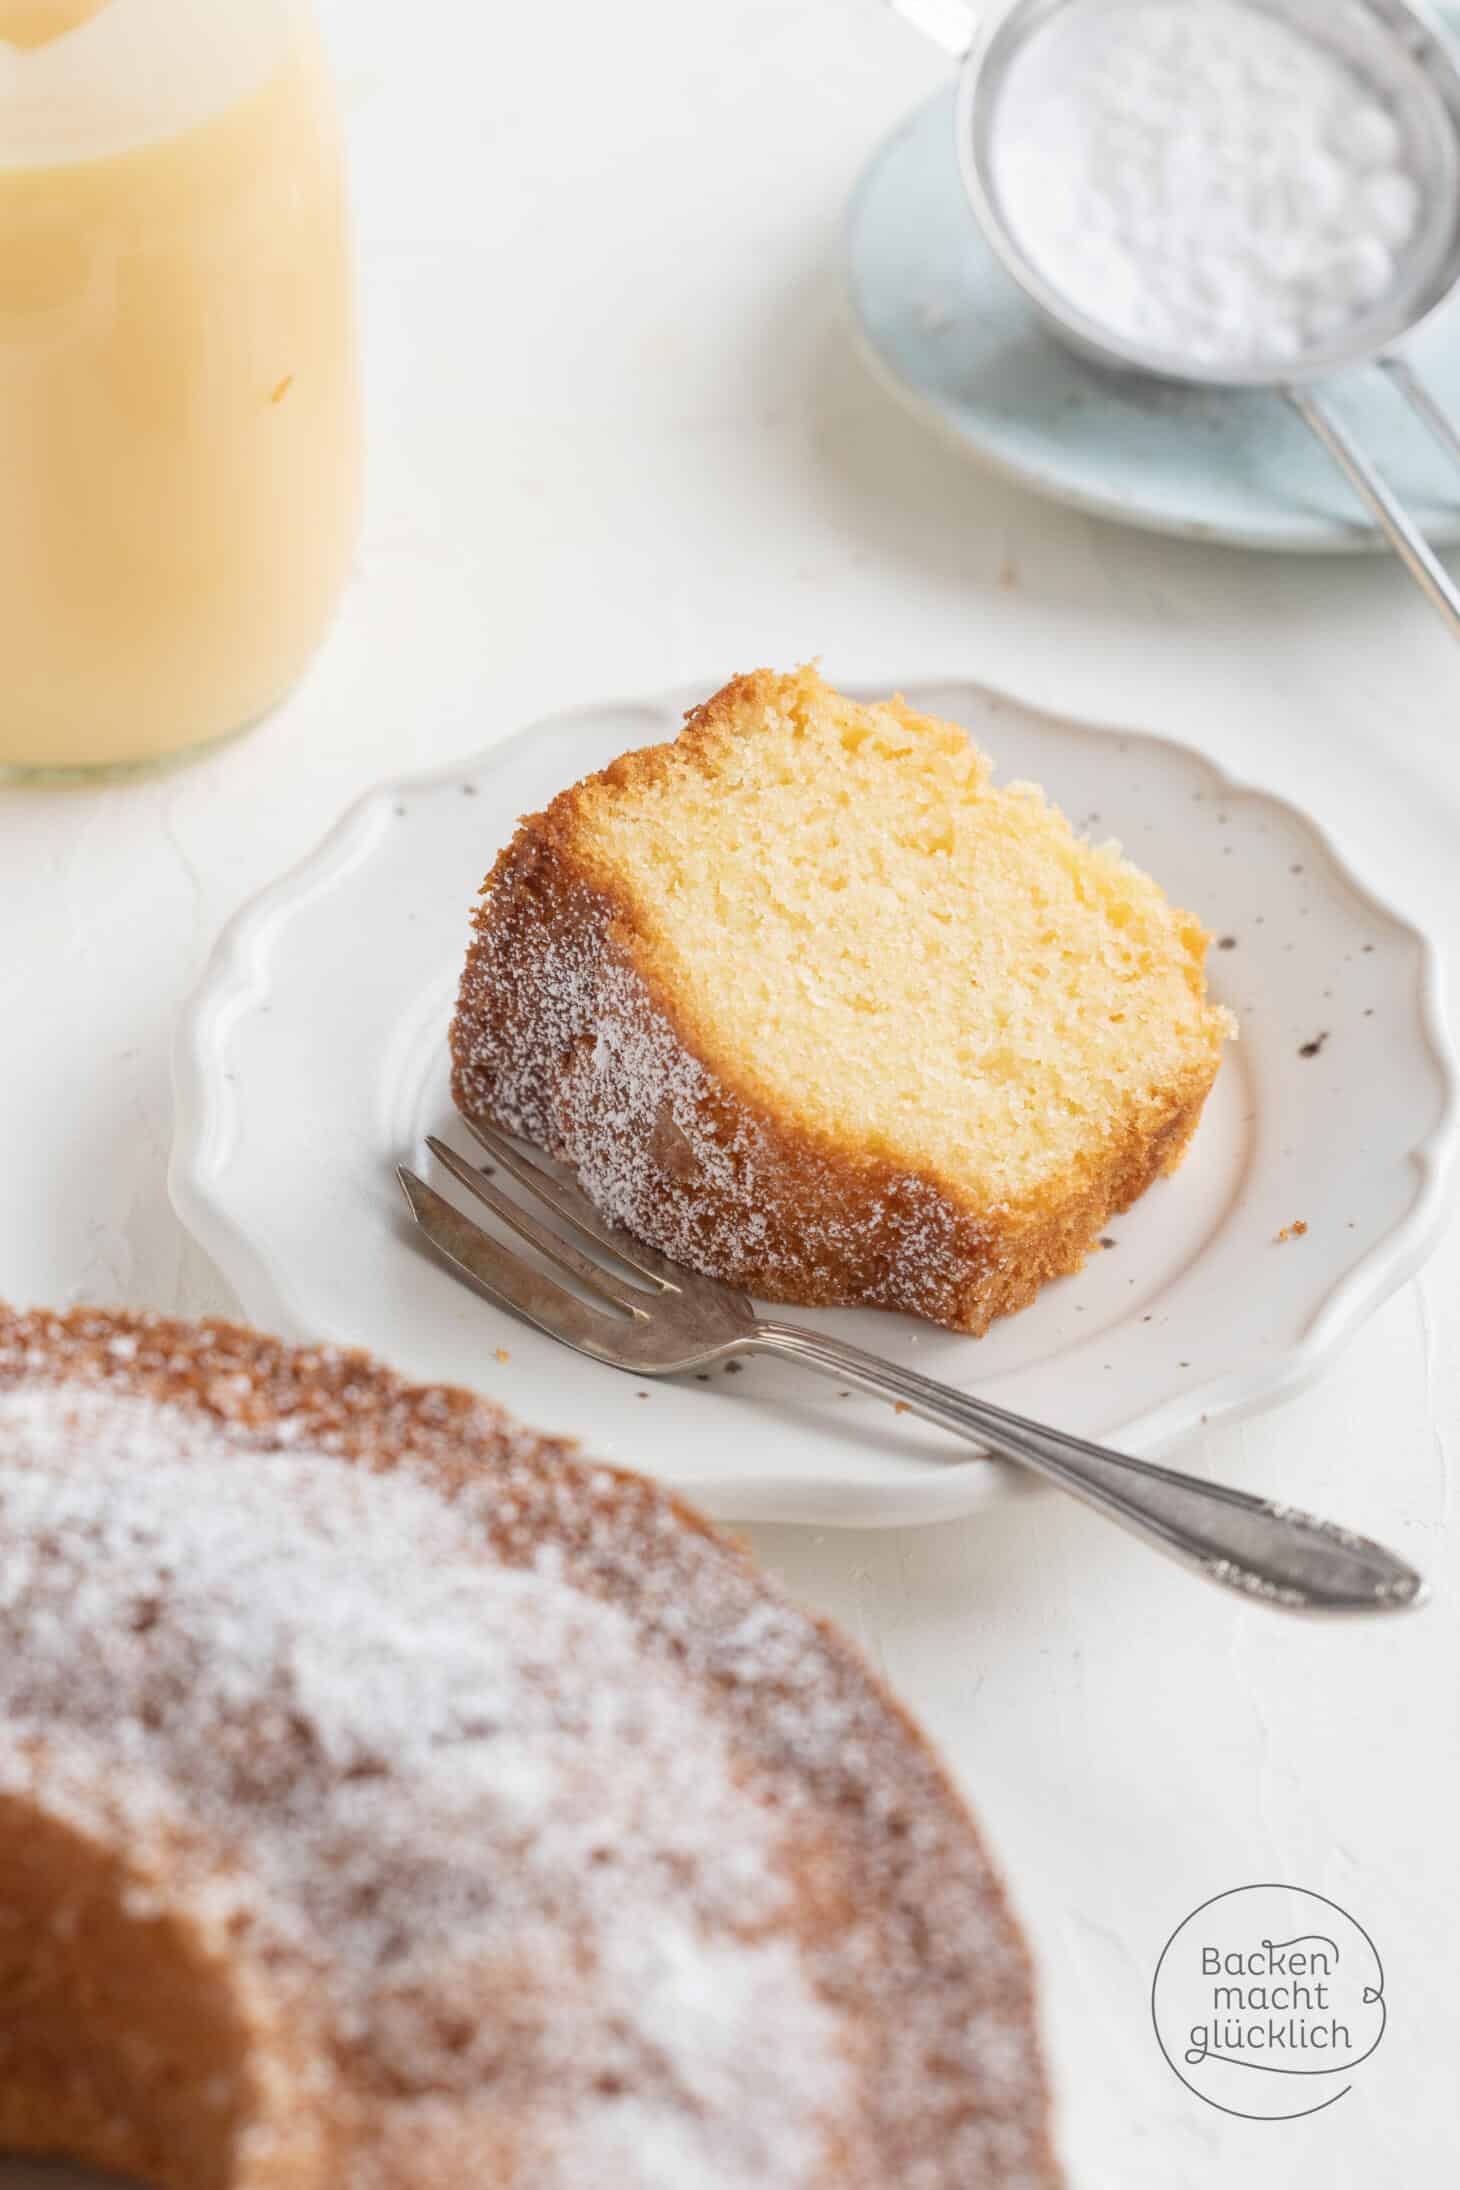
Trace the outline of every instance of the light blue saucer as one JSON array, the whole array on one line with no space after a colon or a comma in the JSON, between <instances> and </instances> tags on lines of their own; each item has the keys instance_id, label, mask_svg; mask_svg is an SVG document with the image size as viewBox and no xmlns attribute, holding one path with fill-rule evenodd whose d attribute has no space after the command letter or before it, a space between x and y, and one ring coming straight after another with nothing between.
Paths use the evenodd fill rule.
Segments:
<instances>
[{"instance_id":1,"label":"light blue saucer","mask_svg":"<svg viewBox=\"0 0 1460 2190\"><path fill-rule=\"evenodd\" d=\"M1371 551L1385 545L1346 483L1281 398L1261 392L1191 390L1106 372L1068 351L1047 332L983 240L962 187L955 148L952 88L922 107L880 148L855 191L847 226L851 298L864 349L875 371L911 407L985 464L1058 501L1147 529L1278 551ZM1460 475L1379 372L1370 369L1326 383L1356 434L1437 542L1460 542ZM1460 418L1460 301L1457 297L1406 349L1442 404Z\"/></svg>"}]
</instances>

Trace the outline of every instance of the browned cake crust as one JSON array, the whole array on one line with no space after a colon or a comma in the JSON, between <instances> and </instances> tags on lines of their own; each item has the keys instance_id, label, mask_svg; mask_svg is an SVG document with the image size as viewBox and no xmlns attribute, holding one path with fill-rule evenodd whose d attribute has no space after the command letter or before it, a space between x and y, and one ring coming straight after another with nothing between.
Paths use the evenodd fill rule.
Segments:
<instances>
[{"instance_id":1,"label":"browned cake crust","mask_svg":"<svg viewBox=\"0 0 1460 2190\"><path fill-rule=\"evenodd\" d=\"M199 1423L215 1468L301 1453L317 1476L333 1455L467 1512L484 1571L533 1570L631 1618L649 1682L693 1683L744 1784L788 1835L791 1905L777 1923L837 2025L851 2076L809 2168L770 2169L773 2180L824 2190L1056 2190L1028 1959L1001 1888L964 1806L907 1716L833 1630L788 1604L728 1541L647 1480L579 1463L465 1391L409 1386L360 1353L292 1349L238 1327L92 1312L19 1315L0 1309L0 1649L11 1654L0 1674L0 2149L65 2154L178 2190L539 2190L543 2182L610 2187L606 2173L540 2159L539 2124L623 2096L594 2060L555 2061L545 2090L531 2065L551 2035L555 2000L533 1995L530 1958L482 1973L475 1993L412 2000L377 2030L363 1962L357 2012L341 2002L332 1945L231 1891L251 1870L250 1834L291 1815L291 1768L312 1795L300 1838L337 1799L311 1723L257 1725L258 1758L219 1762L244 1771L238 1813L222 1826L198 1786L154 1783L169 1711L187 1711L187 1634L173 1631L166 1602L130 1609L126 1636L90 1636L99 1667L125 1642L133 1682L144 1617L145 1725L124 1730L126 1683L118 1672L116 1733L101 1733L64 1683L35 1718L75 1638L47 1645L42 1602L50 1561L85 1559L86 1528L17 1530L26 1454L7 1455L6 1404L65 1411L46 1397L140 1396L150 1427L120 1455L145 1470L177 1420ZM412 1832L411 1788L391 1788L389 1754L370 1761L370 1800L394 1802ZM59 1470L84 1490L93 1455L81 1445ZM416 2028L419 2050L397 2059L389 2034ZM485 2032L490 2070L469 2070Z\"/></svg>"},{"instance_id":2,"label":"browned cake crust","mask_svg":"<svg viewBox=\"0 0 1460 2190\"><path fill-rule=\"evenodd\" d=\"M525 820L486 878L450 1035L457 1108L522 1136L572 1164L590 1198L611 1218L676 1260L776 1301L809 1305L868 1305L911 1312L979 1336L993 1319L1026 1306L1047 1280L1080 1269L1101 1230L1183 1157L1216 1074L1216 1059L1162 1090L1155 1107L1045 1191L993 1209L972 1207L956 1183L895 1165L779 1116L750 1090L742 1061L724 1050L666 978L629 900L586 854L579 822L583 793L600 784L632 789L665 773L667 746L630 753ZM708 748L770 675L738 678L689 716L677 749Z\"/></svg>"}]
</instances>

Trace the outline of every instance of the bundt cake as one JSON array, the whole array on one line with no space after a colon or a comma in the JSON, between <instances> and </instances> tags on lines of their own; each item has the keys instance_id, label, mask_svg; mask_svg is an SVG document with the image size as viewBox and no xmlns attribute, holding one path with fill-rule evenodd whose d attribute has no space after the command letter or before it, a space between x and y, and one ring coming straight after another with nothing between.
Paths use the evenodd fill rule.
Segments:
<instances>
[{"instance_id":1,"label":"bundt cake","mask_svg":"<svg viewBox=\"0 0 1460 2190\"><path fill-rule=\"evenodd\" d=\"M973 1825L927 1747L849 1648L761 1579L737 1550L649 1482L580 1462L461 1391L409 1387L359 1354L293 1350L241 1329L87 1312L0 1316L0 2150L70 2155L166 2190L997 2190L1054 2190L1027 1955Z\"/></svg>"},{"instance_id":2,"label":"bundt cake","mask_svg":"<svg viewBox=\"0 0 1460 2190\"><path fill-rule=\"evenodd\" d=\"M992 785L989 764L958 726L918 714L901 701L858 706L806 669L739 677L690 715L677 742L628 754L524 821L485 882L451 1035L455 1103L566 1158L603 1212L676 1260L776 1301L902 1308L973 1333L1028 1302L1046 1279L1078 1268L1109 1219L1182 1158L1217 1070L1230 1019L1204 996L1205 932L1113 847L1086 844L1032 784Z\"/></svg>"}]
</instances>

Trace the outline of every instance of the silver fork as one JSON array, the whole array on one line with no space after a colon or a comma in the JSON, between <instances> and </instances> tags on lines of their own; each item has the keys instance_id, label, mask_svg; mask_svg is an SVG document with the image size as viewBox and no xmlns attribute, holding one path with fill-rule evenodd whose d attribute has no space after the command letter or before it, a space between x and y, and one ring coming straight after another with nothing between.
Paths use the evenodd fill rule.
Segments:
<instances>
[{"instance_id":1,"label":"silver fork","mask_svg":"<svg viewBox=\"0 0 1460 2190\"><path fill-rule=\"evenodd\" d=\"M396 1171L413 1216L432 1246L496 1302L582 1353L640 1376L672 1376L753 1352L774 1355L886 1398L980 1448L1022 1463L1220 1584L1281 1607L1308 1610L1389 1610L1422 1602L1425 1584L1412 1568L1374 1541L1296 1509L1140 1460L1027 1419L814 1331L758 1316L744 1294L678 1266L608 1223L577 1188L552 1175L494 1128L467 1118L467 1127L492 1161L480 1169L434 1136L426 1144L446 1171L548 1262L592 1296L590 1304L470 1220L405 1166ZM496 1183L495 1172L505 1172L584 1243L583 1247ZM590 1245L613 1259L611 1266L584 1250Z\"/></svg>"}]
</instances>

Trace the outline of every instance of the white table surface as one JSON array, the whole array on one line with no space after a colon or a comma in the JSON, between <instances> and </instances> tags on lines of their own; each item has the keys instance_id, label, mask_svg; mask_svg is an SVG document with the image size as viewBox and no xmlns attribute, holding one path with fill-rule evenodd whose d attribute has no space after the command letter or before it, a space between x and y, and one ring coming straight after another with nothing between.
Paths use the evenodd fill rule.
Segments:
<instances>
[{"instance_id":1,"label":"white table surface","mask_svg":"<svg viewBox=\"0 0 1460 2190\"><path fill-rule=\"evenodd\" d=\"M253 737L180 774L97 791L1 791L0 1293L20 1302L124 1301L191 1313L228 1308L227 1290L175 1221L166 1195L170 1027L223 921L379 775L467 754L548 707L821 654L836 679L974 674L1042 703L1172 732L1315 810L1365 877L1445 940L1460 909L1460 654L1416 595L1382 562L1286 562L1144 538L1046 506L963 465L873 388L852 356L839 289L838 230L847 189L873 141L939 80L940 60L871 0L638 0L570 10L328 0L325 16L351 118L366 324L371 466L367 524L342 618L304 689ZM1033 1494L966 1525L870 1536L757 1530L754 1548L804 1599L834 1613L932 1730L977 1804L1038 1953L1062 2147L1074 2190L1366 2190L1381 2180L1437 2190L1457 2175L1455 1831L1460 1820L1460 1660L1448 1448L1460 1434L1460 1240L1454 1232L1427 1269L1371 1322L1319 1390L1187 1451L1190 1465L1327 1510L1394 1543L1432 1576L1433 1605L1389 1624L1305 1625L1203 1588L1055 1495ZM1302 2122L1255 2124L1207 2108L1173 2079L1152 2038L1147 1993L1167 1933L1208 1895L1268 1878L1332 1895L1369 1929L1386 1964L1389 2034L1338 2107Z\"/></svg>"}]
</instances>

